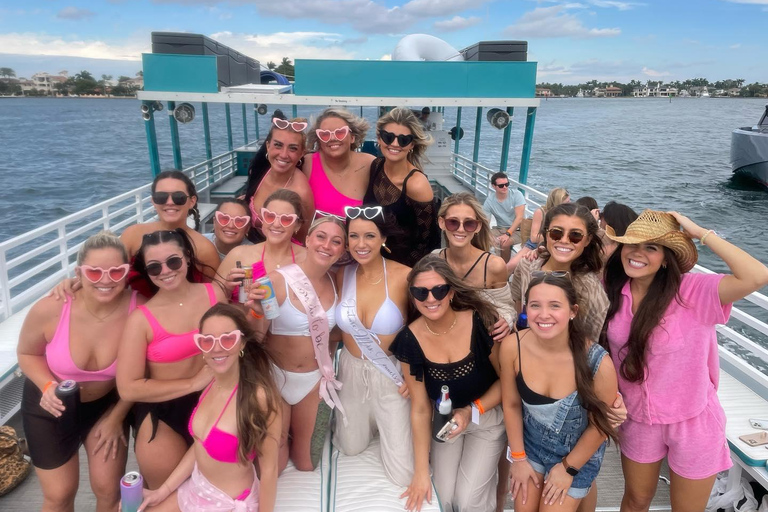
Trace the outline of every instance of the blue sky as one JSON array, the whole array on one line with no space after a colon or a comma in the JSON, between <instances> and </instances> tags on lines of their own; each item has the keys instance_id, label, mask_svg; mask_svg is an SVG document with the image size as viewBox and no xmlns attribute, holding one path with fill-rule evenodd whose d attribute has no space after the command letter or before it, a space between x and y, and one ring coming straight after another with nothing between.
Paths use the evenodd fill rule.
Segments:
<instances>
[{"instance_id":1,"label":"blue sky","mask_svg":"<svg viewBox=\"0 0 768 512\"><path fill-rule=\"evenodd\" d=\"M19 76L29 76L38 71L75 73L86 68L95 74L134 75L140 68L140 53L150 51L150 31L181 31L205 34L263 62L292 58L388 59L398 41L406 34L425 33L438 36L459 50L481 40L528 40L529 59L539 62L538 81L577 83L591 79L626 82L630 80L672 80L706 76L711 81L728 78L768 82L768 60L763 42L768 22L768 0L303 0L120 0L98 1L70 0L0 0L0 67L13 67Z\"/></svg>"}]
</instances>

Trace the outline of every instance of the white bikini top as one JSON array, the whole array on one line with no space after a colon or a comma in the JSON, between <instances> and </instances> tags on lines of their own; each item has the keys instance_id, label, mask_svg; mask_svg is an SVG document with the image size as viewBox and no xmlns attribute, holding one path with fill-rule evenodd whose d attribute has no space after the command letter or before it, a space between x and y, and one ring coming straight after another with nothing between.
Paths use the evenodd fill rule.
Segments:
<instances>
[{"instance_id":1,"label":"white bikini top","mask_svg":"<svg viewBox=\"0 0 768 512\"><path fill-rule=\"evenodd\" d=\"M374 316L370 331L378 335L389 335L396 334L405 324L402 314L397 306L389 297L387 280L386 259L384 259L384 274L383 278L385 285L385 299ZM345 310L349 309L348 314L353 314L355 319L362 325L357 314L356 293L356 271L359 264L351 264L344 267L344 279L341 302L342 307L336 309L336 321L342 331L350 334L355 331L349 318L347 318Z\"/></svg>"},{"instance_id":2,"label":"white bikini top","mask_svg":"<svg viewBox=\"0 0 768 512\"><path fill-rule=\"evenodd\" d=\"M286 292L286 298L279 307L280 315L271 321L270 332L275 335L298 336L310 336L309 325L309 321L306 313L297 309L290 299L290 289L287 280L285 284ZM325 312L329 323L329 330L333 329L336 324L335 312L338 299L334 279L329 275L334 291L334 301L331 307Z\"/></svg>"}]
</instances>

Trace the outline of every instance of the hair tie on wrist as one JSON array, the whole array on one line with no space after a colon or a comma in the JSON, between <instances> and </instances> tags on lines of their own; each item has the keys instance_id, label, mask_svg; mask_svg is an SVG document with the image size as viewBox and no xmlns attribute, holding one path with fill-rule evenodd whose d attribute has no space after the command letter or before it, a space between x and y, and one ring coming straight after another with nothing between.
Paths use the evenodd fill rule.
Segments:
<instances>
[{"instance_id":1,"label":"hair tie on wrist","mask_svg":"<svg viewBox=\"0 0 768 512\"><path fill-rule=\"evenodd\" d=\"M250 311L250 315L255 318L258 319L264 318L264 317L263 313L262 315L257 314L252 308Z\"/></svg>"},{"instance_id":2,"label":"hair tie on wrist","mask_svg":"<svg viewBox=\"0 0 768 512\"><path fill-rule=\"evenodd\" d=\"M43 390L43 394L45 394L47 392L48 388L55 384L56 384L56 382L52 380L48 382L47 382L44 387Z\"/></svg>"}]
</instances>

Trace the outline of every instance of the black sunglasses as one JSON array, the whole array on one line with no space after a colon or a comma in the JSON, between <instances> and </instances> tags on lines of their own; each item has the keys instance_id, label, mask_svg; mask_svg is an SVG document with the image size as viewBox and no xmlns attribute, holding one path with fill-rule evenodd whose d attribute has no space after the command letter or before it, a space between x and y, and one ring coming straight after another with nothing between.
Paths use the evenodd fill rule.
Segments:
<instances>
[{"instance_id":1,"label":"black sunglasses","mask_svg":"<svg viewBox=\"0 0 768 512\"><path fill-rule=\"evenodd\" d=\"M174 204L180 206L185 204L190 196L185 193L180 191L170 193L168 192L156 192L152 193L152 202L159 205L167 203L169 196L172 200Z\"/></svg>"},{"instance_id":2,"label":"black sunglasses","mask_svg":"<svg viewBox=\"0 0 768 512\"><path fill-rule=\"evenodd\" d=\"M501 188L505 188L509 186L509 182L505 183L503 183L495 184L496 187Z\"/></svg>"},{"instance_id":3,"label":"black sunglasses","mask_svg":"<svg viewBox=\"0 0 768 512\"><path fill-rule=\"evenodd\" d=\"M414 299L420 302L424 302L428 298L430 291L435 300L441 300L445 298L450 291L451 285L449 284L440 284L442 285L437 285L430 289L423 287L417 287L411 286L409 290Z\"/></svg>"},{"instance_id":4,"label":"black sunglasses","mask_svg":"<svg viewBox=\"0 0 768 512\"><path fill-rule=\"evenodd\" d=\"M182 257L178 256L170 256L164 263L168 268L173 271L178 270L182 267L184 261ZM145 266L147 274L153 277L159 276L162 272L163 262L153 262L149 263Z\"/></svg>"},{"instance_id":5,"label":"black sunglasses","mask_svg":"<svg viewBox=\"0 0 768 512\"><path fill-rule=\"evenodd\" d=\"M379 132L379 136L384 143L389 145L393 143L396 138L400 147L404 147L410 145L414 139L414 135L405 135L401 134L397 135L391 132L381 129Z\"/></svg>"},{"instance_id":6,"label":"black sunglasses","mask_svg":"<svg viewBox=\"0 0 768 512\"><path fill-rule=\"evenodd\" d=\"M553 228L546 230L549 235L550 239L554 241L558 241L562 239L565 234L564 230L560 228ZM577 244L582 241L585 235L579 231L569 231L567 234L569 241L574 244Z\"/></svg>"}]
</instances>

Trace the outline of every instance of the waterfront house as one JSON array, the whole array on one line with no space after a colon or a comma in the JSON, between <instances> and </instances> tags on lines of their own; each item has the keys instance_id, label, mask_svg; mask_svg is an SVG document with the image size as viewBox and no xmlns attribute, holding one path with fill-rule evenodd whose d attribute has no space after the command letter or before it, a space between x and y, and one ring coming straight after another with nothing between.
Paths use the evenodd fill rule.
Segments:
<instances>
[{"instance_id":1,"label":"waterfront house","mask_svg":"<svg viewBox=\"0 0 768 512\"><path fill-rule=\"evenodd\" d=\"M618 87L610 86L605 88L604 93L605 97L618 97L622 95L622 89Z\"/></svg>"},{"instance_id":2,"label":"waterfront house","mask_svg":"<svg viewBox=\"0 0 768 512\"><path fill-rule=\"evenodd\" d=\"M546 88L536 88L535 96L538 97L551 97L553 96L551 90Z\"/></svg>"}]
</instances>

